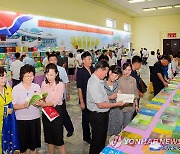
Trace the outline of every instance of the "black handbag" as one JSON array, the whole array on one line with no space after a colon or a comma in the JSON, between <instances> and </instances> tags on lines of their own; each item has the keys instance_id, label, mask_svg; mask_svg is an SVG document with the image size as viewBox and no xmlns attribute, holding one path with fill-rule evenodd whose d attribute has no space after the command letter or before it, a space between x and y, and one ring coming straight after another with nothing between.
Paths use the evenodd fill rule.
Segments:
<instances>
[{"instance_id":1,"label":"black handbag","mask_svg":"<svg viewBox=\"0 0 180 154\"><path fill-rule=\"evenodd\" d=\"M140 89L138 90L142 93L146 93L147 91L147 86L144 81L140 78L139 79L139 83Z\"/></svg>"}]
</instances>

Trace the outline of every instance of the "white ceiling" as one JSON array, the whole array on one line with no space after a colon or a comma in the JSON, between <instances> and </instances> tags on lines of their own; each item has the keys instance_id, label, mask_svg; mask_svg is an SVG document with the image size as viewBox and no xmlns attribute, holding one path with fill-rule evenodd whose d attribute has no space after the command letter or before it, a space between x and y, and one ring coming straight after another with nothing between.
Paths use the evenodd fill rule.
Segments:
<instances>
[{"instance_id":1,"label":"white ceiling","mask_svg":"<svg viewBox=\"0 0 180 154\"><path fill-rule=\"evenodd\" d=\"M155 0L142 2L134 3L129 3L128 0L87 0L89 1L108 8L119 12L122 12L129 15L134 17L149 16L167 15L180 14L180 8L175 8L162 10L148 11L147 12L143 11L143 8L148 8L162 6L173 5L180 4L180 0Z\"/></svg>"}]
</instances>

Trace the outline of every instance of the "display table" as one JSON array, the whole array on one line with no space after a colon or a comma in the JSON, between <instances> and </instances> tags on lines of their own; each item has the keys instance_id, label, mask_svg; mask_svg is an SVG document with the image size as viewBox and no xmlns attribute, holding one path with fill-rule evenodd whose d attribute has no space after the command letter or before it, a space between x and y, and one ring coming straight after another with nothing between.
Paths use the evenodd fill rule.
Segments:
<instances>
[{"instance_id":1,"label":"display table","mask_svg":"<svg viewBox=\"0 0 180 154\"><path fill-rule=\"evenodd\" d=\"M165 154L169 153L174 154L178 152L180 153L180 89L179 91L180 85L180 77L177 77L170 83L169 88L165 88L144 107L140 110L138 114L121 132L118 136L114 136L112 140L109 144L101 153L104 154L121 154L125 153L132 154L145 154L152 153ZM178 146L173 145L169 146L173 138L178 142ZM169 139L169 144L165 143L164 142L162 146L162 139L160 142L160 139L164 138ZM173 151L167 150L169 148L173 149Z\"/></svg>"}]
</instances>

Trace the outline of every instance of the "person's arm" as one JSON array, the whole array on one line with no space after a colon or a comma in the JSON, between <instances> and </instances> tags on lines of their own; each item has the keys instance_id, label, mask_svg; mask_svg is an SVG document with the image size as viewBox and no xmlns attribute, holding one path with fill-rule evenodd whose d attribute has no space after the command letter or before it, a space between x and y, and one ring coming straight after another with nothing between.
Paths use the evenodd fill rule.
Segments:
<instances>
[{"instance_id":1,"label":"person's arm","mask_svg":"<svg viewBox=\"0 0 180 154\"><path fill-rule=\"evenodd\" d=\"M139 107L137 99L133 100L135 101L135 109L137 113L139 111Z\"/></svg>"},{"instance_id":2,"label":"person's arm","mask_svg":"<svg viewBox=\"0 0 180 154\"><path fill-rule=\"evenodd\" d=\"M78 88L78 93L80 104L80 106L81 110L85 109L85 104L83 98L82 92L81 88Z\"/></svg>"},{"instance_id":3,"label":"person's arm","mask_svg":"<svg viewBox=\"0 0 180 154\"><path fill-rule=\"evenodd\" d=\"M81 72L83 71L79 70L78 69L76 76L77 81L76 81L78 92L79 99L80 103L80 106L81 110L85 109L85 103L83 97L82 88L83 90L83 80L84 82L83 78L83 74Z\"/></svg>"},{"instance_id":4,"label":"person's arm","mask_svg":"<svg viewBox=\"0 0 180 154\"><path fill-rule=\"evenodd\" d=\"M43 100L39 100L41 101L36 101L35 104L37 106L43 107L54 106L54 103L52 102L47 102Z\"/></svg>"},{"instance_id":5,"label":"person's arm","mask_svg":"<svg viewBox=\"0 0 180 154\"><path fill-rule=\"evenodd\" d=\"M23 104L14 104L13 106L15 110L19 110L23 109L28 108L29 104L29 102L27 101Z\"/></svg>"},{"instance_id":6,"label":"person's arm","mask_svg":"<svg viewBox=\"0 0 180 154\"><path fill-rule=\"evenodd\" d=\"M65 84L66 96L66 97L67 102L70 98L69 89L69 84L68 86L69 81L66 70L63 68L62 77L63 78L61 78L64 84Z\"/></svg>"},{"instance_id":7,"label":"person's arm","mask_svg":"<svg viewBox=\"0 0 180 154\"><path fill-rule=\"evenodd\" d=\"M168 83L163 79L165 78L163 78L161 73L157 73L158 78L161 80L165 87L168 87Z\"/></svg>"},{"instance_id":8,"label":"person's arm","mask_svg":"<svg viewBox=\"0 0 180 154\"><path fill-rule=\"evenodd\" d=\"M66 95L66 100L69 101L70 100L69 87L68 83L65 83Z\"/></svg>"},{"instance_id":9,"label":"person's arm","mask_svg":"<svg viewBox=\"0 0 180 154\"><path fill-rule=\"evenodd\" d=\"M143 97L144 95L144 93L141 93L137 88L137 92L140 97Z\"/></svg>"},{"instance_id":10,"label":"person's arm","mask_svg":"<svg viewBox=\"0 0 180 154\"><path fill-rule=\"evenodd\" d=\"M96 105L97 105L99 109L103 109L117 107L122 106L126 103L122 102L112 103L106 102L102 102L100 103L96 103Z\"/></svg>"},{"instance_id":11,"label":"person's arm","mask_svg":"<svg viewBox=\"0 0 180 154\"><path fill-rule=\"evenodd\" d=\"M113 93L113 94L108 96L109 101L110 100L113 100L117 98L117 93Z\"/></svg>"}]
</instances>

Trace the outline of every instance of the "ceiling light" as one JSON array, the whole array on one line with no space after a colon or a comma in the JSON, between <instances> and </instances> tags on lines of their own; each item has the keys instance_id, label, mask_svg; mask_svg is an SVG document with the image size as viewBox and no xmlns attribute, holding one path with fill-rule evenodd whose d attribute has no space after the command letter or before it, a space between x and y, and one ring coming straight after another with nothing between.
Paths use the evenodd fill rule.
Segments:
<instances>
[{"instance_id":1,"label":"ceiling light","mask_svg":"<svg viewBox=\"0 0 180 154\"><path fill-rule=\"evenodd\" d=\"M144 2L146 0L128 0L129 3L135 3L140 2Z\"/></svg>"},{"instance_id":2,"label":"ceiling light","mask_svg":"<svg viewBox=\"0 0 180 154\"><path fill-rule=\"evenodd\" d=\"M154 8L143 8L143 11L152 11L156 10L155 6Z\"/></svg>"},{"instance_id":3,"label":"ceiling light","mask_svg":"<svg viewBox=\"0 0 180 154\"><path fill-rule=\"evenodd\" d=\"M169 9L173 7L171 6L161 6L156 9Z\"/></svg>"},{"instance_id":4,"label":"ceiling light","mask_svg":"<svg viewBox=\"0 0 180 154\"><path fill-rule=\"evenodd\" d=\"M176 4L178 5L174 5L175 8L180 8L180 4Z\"/></svg>"}]
</instances>

